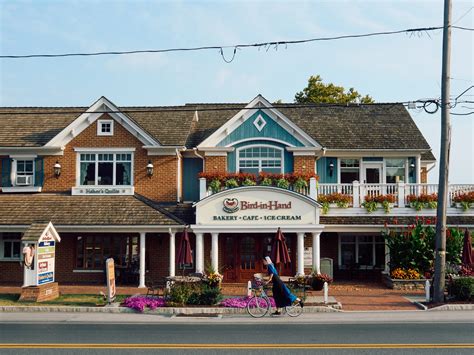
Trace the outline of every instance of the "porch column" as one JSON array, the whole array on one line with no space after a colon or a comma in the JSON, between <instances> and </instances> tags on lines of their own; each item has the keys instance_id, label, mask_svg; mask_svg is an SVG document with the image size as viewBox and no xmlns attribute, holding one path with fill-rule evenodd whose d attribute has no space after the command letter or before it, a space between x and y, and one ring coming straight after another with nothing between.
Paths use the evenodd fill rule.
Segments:
<instances>
[{"instance_id":1,"label":"porch column","mask_svg":"<svg viewBox=\"0 0 474 355\"><path fill-rule=\"evenodd\" d=\"M297 233L297 275L304 275L304 233L300 232L301 233Z\"/></svg>"},{"instance_id":2,"label":"porch column","mask_svg":"<svg viewBox=\"0 0 474 355\"><path fill-rule=\"evenodd\" d=\"M219 234L217 233L212 233L212 237L211 256L211 261L213 270L218 273L219 272L218 265L218 238Z\"/></svg>"},{"instance_id":3,"label":"porch column","mask_svg":"<svg viewBox=\"0 0 474 355\"><path fill-rule=\"evenodd\" d=\"M312 235L313 241L312 239L313 244L312 251L312 257L313 263L312 267L314 272L315 272L320 275L320 236L321 232L313 232Z\"/></svg>"},{"instance_id":4,"label":"porch column","mask_svg":"<svg viewBox=\"0 0 474 355\"><path fill-rule=\"evenodd\" d=\"M390 255L390 251L388 247L387 242L385 242L385 263L384 272L389 273L390 269L389 270Z\"/></svg>"},{"instance_id":5,"label":"porch column","mask_svg":"<svg viewBox=\"0 0 474 355\"><path fill-rule=\"evenodd\" d=\"M204 254L203 249L204 251L203 233L196 233L196 245L195 268L195 272L203 274L204 272Z\"/></svg>"},{"instance_id":6,"label":"porch column","mask_svg":"<svg viewBox=\"0 0 474 355\"><path fill-rule=\"evenodd\" d=\"M141 231L140 236L140 259L139 280L139 288L144 288L145 286L145 253L146 233Z\"/></svg>"},{"instance_id":7,"label":"porch column","mask_svg":"<svg viewBox=\"0 0 474 355\"><path fill-rule=\"evenodd\" d=\"M176 256L175 249L175 232L169 231L170 240L169 241L169 276L173 277L174 275L175 277L175 254Z\"/></svg>"}]
</instances>

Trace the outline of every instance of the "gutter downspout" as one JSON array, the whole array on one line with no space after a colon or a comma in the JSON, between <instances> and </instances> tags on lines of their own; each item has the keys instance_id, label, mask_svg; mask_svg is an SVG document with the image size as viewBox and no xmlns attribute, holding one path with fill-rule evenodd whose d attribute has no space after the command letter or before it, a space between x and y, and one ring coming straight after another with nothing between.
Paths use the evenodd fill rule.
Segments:
<instances>
[{"instance_id":1,"label":"gutter downspout","mask_svg":"<svg viewBox=\"0 0 474 355\"><path fill-rule=\"evenodd\" d=\"M205 159L201 154L200 156L197 152L197 148L193 148L193 151L196 156L202 159L203 163L203 171L205 171Z\"/></svg>"}]
</instances>

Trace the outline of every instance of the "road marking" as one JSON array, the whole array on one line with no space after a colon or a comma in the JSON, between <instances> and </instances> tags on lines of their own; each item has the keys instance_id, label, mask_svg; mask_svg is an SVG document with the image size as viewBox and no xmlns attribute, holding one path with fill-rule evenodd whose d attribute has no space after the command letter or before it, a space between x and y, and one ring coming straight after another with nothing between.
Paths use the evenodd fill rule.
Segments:
<instances>
[{"instance_id":1,"label":"road marking","mask_svg":"<svg viewBox=\"0 0 474 355\"><path fill-rule=\"evenodd\" d=\"M0 349L466 349L470 348L474 349L474 343L418 344L234 344L140 344L70 344L49 343L13 344L0 344Z\"/></svg>"}]
</instances>

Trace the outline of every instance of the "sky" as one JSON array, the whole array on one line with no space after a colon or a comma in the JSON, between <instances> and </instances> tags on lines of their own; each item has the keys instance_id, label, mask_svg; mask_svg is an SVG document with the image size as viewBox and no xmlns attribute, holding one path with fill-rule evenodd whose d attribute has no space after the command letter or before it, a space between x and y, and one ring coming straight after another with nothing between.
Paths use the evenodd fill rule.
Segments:
<instances>
[{"instance_id":1,"label":"sky","mask_svg":"<svg viewBox=\"0 0 474 355\"><path fill-rule=\"evenodd\" d=\"M376 102L409 101L428 98L439 98L441 93L442 30L428 33L406 34L291 45L265 49L250 48L238 50L232 63L225 63L218 50L120 56L84 57L45 59L0 59L0 106L88 106L103 95L119 106L155 106L178 105L194 102L249 102L259 93L270 101L293 102L295 93L303 89L311 75L320 75L324 81L355 89L374 98ZM443 26L443 1L434 0L386 1L154 1L26 1L0 0L0 55L43 53L114 51L204 46L218 46L398 30L419 27ZM452 141L449 183L474 183L474 115L452 116ZM453 30L451 58L451 97L455 97L474 84L474 32ZM428 114L421 110L409 110L438 159L440 143L440 112ZM474 28L474 1L453 1L452 20L455 25ZM429 174L429 183L437 183L439 164ZM457 106L452 112L470 113L474 104L464 104L469 108ZM474 101L474 87L464 95L463 99ZM226 58L232 57L232 48L224 51Z\"/></svg>"}]
</instances>

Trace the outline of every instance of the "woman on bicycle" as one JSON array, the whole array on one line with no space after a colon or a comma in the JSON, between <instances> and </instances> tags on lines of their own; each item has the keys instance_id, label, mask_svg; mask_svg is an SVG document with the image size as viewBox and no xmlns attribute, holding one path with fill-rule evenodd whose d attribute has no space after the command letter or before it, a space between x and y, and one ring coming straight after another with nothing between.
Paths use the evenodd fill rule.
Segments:
<instances>
[{"instance_id":1,"label":"woman on bicycle","mask_svg":"<svg viewBox=\"0 0 474 355\"><path fill-rule=\"evenodd\" d=\"M277 309L272 315L281 315L281 308L291 305L295 303L300 303L301 307L303 307L303 302L293 294L283 282L280 278L276 269L270 257L266 256L263 260L264 265L266 265L268 270L269 277L268 283L272 282L272 291L275 302Z\"/></svg>"}]
</instances>

